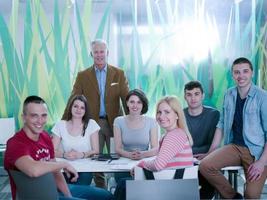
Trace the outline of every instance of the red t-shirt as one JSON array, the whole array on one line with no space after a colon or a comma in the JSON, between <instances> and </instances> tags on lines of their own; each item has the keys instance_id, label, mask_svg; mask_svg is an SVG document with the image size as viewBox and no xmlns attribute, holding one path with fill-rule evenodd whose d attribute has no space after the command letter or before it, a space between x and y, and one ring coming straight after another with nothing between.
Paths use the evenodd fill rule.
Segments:
<instances>
[{"instance_id":1,"label":"red t-shirt","mask_svg":"<svg viewBox=\"0 0 267 200\"><path fill-rule=\"evenodd\" d=\"M17 170L15 163L17 159L23 156L28 155L37 161L41 160L42 161L50 161L50 159L54 159L55 158L53 145L50 137L48 133L44 131L40 134L39 139L38 141L34 141L27 137L27 136L23 129L20 130L20 131L16 133L13 137L8 140L5 155L4 162L4 166L7 171L10 169ZM9 173L9 175L12 194L12 198L15 199L16 189L15 183L14 182L12 178Z\"/></svg>"}]
</instances>

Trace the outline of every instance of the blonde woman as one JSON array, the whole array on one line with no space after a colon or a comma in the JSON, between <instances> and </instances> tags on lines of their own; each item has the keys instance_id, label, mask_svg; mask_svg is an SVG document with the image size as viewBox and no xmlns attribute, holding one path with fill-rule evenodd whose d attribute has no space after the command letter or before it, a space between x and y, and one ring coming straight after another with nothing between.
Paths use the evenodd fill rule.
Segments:
<instances>
[{"instance_id":1,"label":"blonde woman","mask_svg":"<svg viewBox=\"0 0 267 200\"><path fill-rule=\"evenodd\" d=\"M183 110L179 101L176 96L167 96L159 101L157 105L156 115L156 119L158 123L165 131L164 135L160 141L159 151L155 159L148 161L143 160L139 162L138 166L147 169L151 171L159 171L165 169L172 168L172 169L188 167L193 165L193 156L191 147L193 143L192 138L188 130Z\"/></svg>"}]
</instances>

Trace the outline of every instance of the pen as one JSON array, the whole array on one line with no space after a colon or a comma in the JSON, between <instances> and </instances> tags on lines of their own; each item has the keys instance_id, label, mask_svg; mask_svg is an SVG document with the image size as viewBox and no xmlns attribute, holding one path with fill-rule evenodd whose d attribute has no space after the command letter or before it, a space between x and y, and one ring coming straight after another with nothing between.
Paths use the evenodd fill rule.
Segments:
<instances>
[{"instance_id":1,"label":"pen","mask_svg":"<svg viewBox=\"0 0 267 200\"><path fill-rule=\"evenodd\" d=\"M110 159L109 161L108 159L108 164L112 162L112 159Z\"/></svg>"}]
</instances>

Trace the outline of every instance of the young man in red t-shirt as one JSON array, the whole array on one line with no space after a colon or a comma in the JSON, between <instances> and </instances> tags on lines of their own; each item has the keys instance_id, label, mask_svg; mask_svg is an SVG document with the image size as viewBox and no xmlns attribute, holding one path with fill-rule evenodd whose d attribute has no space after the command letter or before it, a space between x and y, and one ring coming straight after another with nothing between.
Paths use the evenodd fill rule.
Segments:
<instances>
[{"instance_id":1,"label":"young man in red t-shirt","mask_svg":"<svg viewBox=\"0 0 267 200\"><path fill-rule=\"evenodd\" d=\"M62 168L68 175L72 175L72 182L76 181L78 177L76 170L67 162L56 162L55 158L53 145L50 137L47 132L44 131L44 127L47 121L48 112L46 104L44 100L37 96L28 96L24 102L23 107L23 112L22 116L24 124L23 128L7 141L7 147L4 162L4 166L6 170L17 170L22 172L31 177L37 177L45 174L51 171L54 175L56 184L60 194L60 198L64 198L69 197L69 200L73 196L85 199L113 199L113 196L108 191L98 188L87 186L74 185L68 186L61 172ZM10 174L9 175L12 193L12 198L16 200L16 186Z\"/></svg>"}]
</instances>

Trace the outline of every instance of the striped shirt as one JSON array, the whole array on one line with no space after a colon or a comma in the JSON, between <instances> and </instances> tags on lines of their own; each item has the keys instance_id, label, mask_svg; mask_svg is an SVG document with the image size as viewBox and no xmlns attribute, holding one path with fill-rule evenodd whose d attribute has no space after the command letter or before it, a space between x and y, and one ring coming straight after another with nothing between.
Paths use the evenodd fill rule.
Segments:
<instances>
[{"instance_id":1,"label":"striped shirt","mask_svg":"<svg viewBox=\"0 0 267 200\"><path fill-rule=\"evenodd\" d=\"M161 140L158 154L155 159L149 161L145 161L143 160L137 165L140 167L145 168L151 171L159 171L165 169L173 169L189 167L189 166L193 166L193 155L191 146L190 146L188 138L186 134L182 129L178 128L166 133L164 137Z\"/></svg>"}]
</instances>

